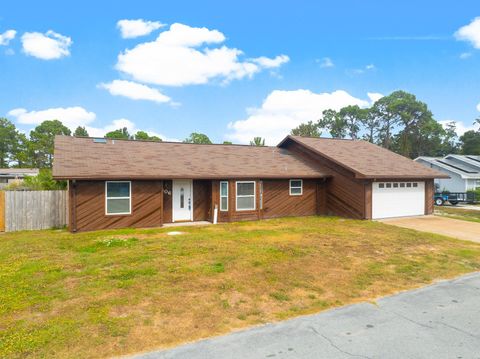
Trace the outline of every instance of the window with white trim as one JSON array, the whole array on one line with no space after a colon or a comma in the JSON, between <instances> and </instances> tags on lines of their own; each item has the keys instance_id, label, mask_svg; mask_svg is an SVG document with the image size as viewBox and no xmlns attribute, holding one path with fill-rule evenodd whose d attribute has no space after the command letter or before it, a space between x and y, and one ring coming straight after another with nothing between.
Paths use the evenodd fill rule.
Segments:
<instances>
[{"instance_id":1,"label":"window with white trim","mask_svg":"<svg viewBox=\"0 0 480 359\"><path fill-rule=\"evenodd\" d=\"M298 196L302 195L303 191L303 180L299 179L291 179L289 182L289 194L292 196Z\"/></svg>"},{"instance_id":2,"label":"window with white trim","mask_svg":"<svg viewBox=\"0 0 480 359\"><path fill-rule=\"evenodd\" d=\"M106 207L106 215L118 215L131 214L131 181L106 181L105 185Z\"/></svg>"},{"instance_id":3,"label":"window with white trim","mask_svg":"<svg viewBox=\"0 0 480 359\"><path fill-rule=\"evenodd\" d=\"M220 211L228 211L228 181L221 181L220 184Z\"/></svg>"},{"instance_id":4,"label":"window with white trim","mask_svg":"<svg viewBox=\"0 0 480 359\"><path fill-rule=\"evenodd\" d=\"M238 211L255 210L256 206L255 205L255 181L237 181L236 184L236 210Z\"/></svg>"}]
</instances>

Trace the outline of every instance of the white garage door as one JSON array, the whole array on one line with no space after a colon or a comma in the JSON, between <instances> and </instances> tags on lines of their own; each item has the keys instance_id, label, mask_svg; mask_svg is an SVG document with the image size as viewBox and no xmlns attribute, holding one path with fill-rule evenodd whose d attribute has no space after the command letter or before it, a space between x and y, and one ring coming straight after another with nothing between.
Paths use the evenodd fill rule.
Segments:
<instances>
[{"instance_id":1,"label":"white garage door","mask_svg":"<svg viewBox=\"0 0 480 359\"><path fill-rule=\"evenodd\" d=\"M372 185L372 219L407 216L424 215L425 211L425 182L374 182Z\"/></svg>"}]
</instances>

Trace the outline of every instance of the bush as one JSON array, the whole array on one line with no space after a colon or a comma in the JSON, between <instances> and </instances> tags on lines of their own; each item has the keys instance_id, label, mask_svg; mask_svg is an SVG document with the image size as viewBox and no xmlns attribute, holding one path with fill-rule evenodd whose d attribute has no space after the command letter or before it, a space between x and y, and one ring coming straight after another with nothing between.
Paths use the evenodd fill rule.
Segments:
<instances>
[{"instance_id":1,"label":"bush","mask_svg":"<svg viewBox=\"0 0 480 359\"><path fill-rule=\"evenodd\" d=\"M471 195L474 194L476 203L477 202L480 202L480 187L476 188L476 190L473 190L467 191L467 198L470 198Z\"/></svg>"},{"instance_id":2,"label":"bush","mask_svg":"<svg viewBox=\"0 0 480 359\"><path fill-rule=\"evenodd\" d=\"M36 176L29 176L25 177L23 181L16 181L8 185L4 190L63 190L67 188L67 181L57 181L52 178L52 174L51 169L40 169L40 173Z\"/></svg>"}]
</instances>

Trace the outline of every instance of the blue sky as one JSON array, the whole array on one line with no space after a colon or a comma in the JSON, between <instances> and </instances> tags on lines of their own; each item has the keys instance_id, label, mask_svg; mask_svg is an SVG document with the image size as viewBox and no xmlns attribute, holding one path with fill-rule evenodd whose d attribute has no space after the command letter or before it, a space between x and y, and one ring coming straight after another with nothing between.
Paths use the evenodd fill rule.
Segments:
<instances>
[{"instance_id":1,"label":"blue sky","mask_svg":"<svg viewBox=\"0 0 480 359\"><path fill-rule=\"evenodd\" d=\"M0 115L8 118L24 131L28 131L41 121L55 116L73 128L78 124L87 126L93 136L126 124L132 131L143 129L170 139L183 139L193 131L206 133L215 142L228 140L243 144L256 135L266 137L268 143L275 143L299 123L317 119L325 107L338 108L348 104L366 106L381 95L400 89L411 92L428 104L438 121L458 121L460 130L471 127L473 120L480 115L480 21L480 8L475 1L438 2L434 1L403 1L387 6L385 1L242 1L235 4L225 1L184 1L166 2L137 0L116 2L82 1L72 5L64 1L8 2L0 7Z\"/></svg>"}]
</instances>

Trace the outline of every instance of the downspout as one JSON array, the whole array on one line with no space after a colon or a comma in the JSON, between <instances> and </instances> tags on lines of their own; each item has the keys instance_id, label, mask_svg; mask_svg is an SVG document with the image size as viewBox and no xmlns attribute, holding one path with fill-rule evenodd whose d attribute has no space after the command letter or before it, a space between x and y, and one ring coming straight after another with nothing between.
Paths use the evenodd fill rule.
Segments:
<instances>
[{"instance_id":1,"label":"downspout","mask_svg":"<svg viewBox=\"0 0 480 359\"><path fill-rule=\"evenodd\" d=\"M72 209L71 213L72 217L71 222L72 226L71 230L74 234L77 230L76 221L76 193L77 185L76 180L73 180L72 183Z\"/></svg>"}]
</instances>

